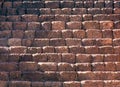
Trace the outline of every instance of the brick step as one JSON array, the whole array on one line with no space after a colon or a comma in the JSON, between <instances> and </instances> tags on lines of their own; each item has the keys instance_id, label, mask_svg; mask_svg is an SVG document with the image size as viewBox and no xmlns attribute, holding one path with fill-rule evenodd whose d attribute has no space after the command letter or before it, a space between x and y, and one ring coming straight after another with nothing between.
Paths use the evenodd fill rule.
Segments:
<instances>
[{"instance_id":1,"label":"brick step","mask_svg":"<svg viewBox=\"0 0 120 87\"><path fill-rule=\"evenodd\" d=\"M47 22L41 22L43 23L37 22L0 22L1 32L5 30L8 30L8 33L10 33L10 30L22 30L20 31L29 30L33 30L34 33L34 30L40 32L40 30L42 30L44 34L44 30L46 32L48 32L52 30L60 30L58 31L65 30L69 30L67 29L72 30L86 30L90 29L88 30L92 29L92 31L96 31L95 30L97 31L109 29L119 29L119 26L120 22L118 21L86 21L82 22L78 21L72 21L68 22L60 21L54 21L50 22L51 21ZM6 32L7 34L7 31Z\"/></svg>"},{"instance_id":2,"label":"brick step","mask_svg":"<svg viewBox=\"0 0 120 87\"><path fill-rule=\"evenodd\" d=\"M69 50L68 48L64 48L63 50L67 53L72 53L79 54L77 53L86 54L116 54L117 53L118 55L119 51L119 46L113 46L115 47L111 46L81 46L75 45L77 46L69 46ZM1 54L12 53L16 53L20 54L29 53L30 49L29 49L25 46L11 46L9 47L0 47L0 52ZM41 49L42 48L39 49L35 52L42 53L55 53L53 48L45 48L48 49L51 51L42 52ZM35 47L41 47L48 46L48 44L46 45L35 45ZM60 45L62 44L57 45L53 44L53 45L58 46L63 46L63 47L66 45ZM57 51L56 53L63 53L61 51ZM42 44L44 44L43 42ZM59 48L61 49L63 48ZM66 50L68 49L68 51ZM33 49L34 51L34 48Z\"/></svg>"},{"instance_id":3,"label":"brick step","mask_svg":"<svg viewBox=\"0 0 120 87\"><path fill-rule=\"evenodd\" d=\"M61 0L52 1L48 0L50 1L46 1L36 0L38 1L34 0L32 1L28 0L24 0L22 1L19 0L11 2L9 1L5 1L3 5L1 6L4 7L9 7L22 8L20 7L25 8L94 8L92 7L97 8L95 7L100 8L102 8L107 7L105 8L112 7L119 7L119 1L113 1L111 0L101 1L96 0L86 1L85 0L81 1L83 0L79 1L81 0L75 1L68 1L70 0L66 1L63 0L59 1Z\"/></svg>"},{"instance_id":4,"label":"brick step","mask_svg":"<svg viewBox=\"0 0 120 87\"><path fill-rule=\"evenodd\" d=\"M29 47L28 50L29 48L29 52L25 54L14 54L16 53L10 54L0 54L0 63L3 62L17 62L15 63L24 62L54 62L58 63L60 62L73 63L71 64L78 63L90 63L99 62L97 63L102 62L119 62L120 60L119 58L120 56L119 54L78 54L61 52L62 53L42 53L38 52L38 53L35 51L40 49L38 48Z\"/></svg>"},{"instance_id":5,"label":"brick step","mask_svg":"<svg viewBox=\"0 0 120 87\"><path fill-rule=\"evenodd\" d=\"M90 21L119 21L120 19L120 14L94 14L96 15L92 14L82 14L84 15L80 14L79 15L73 14L74 15L68 14L57 14L53 15L45 13L45 14L40 15L40 16L33 14L16 15L2 16L0 16L0 22L41 22L46 23L46 22L48 23L52 21L63 21L68 22L75 21L73 22L77 21L79 22Z\"/></svg>"},{"instance_id":6,"label":"brick step","mask_svg":"<svg viewBox=\"0 0 120 87\"><path fill-rule=\"evenodd\" d=\"M9 74L10 77L6 77L8 76L5 74L8 74L4 72L0 72L4 75L1 75L1 79L2 81L6 81L9 80L4 78L8 78L11 80L9 81L33 81L31 82L38 81L62 81L60 82L65 81L78 81L93 80L106 80L104 81L109 80L118 80L120 79L119 74L120 76L120 72L104 71L94 71L96 72L87 71L81 72L83 71L74 72L76 71L62 71L58 72L52 71L38 72L40 71L30 72L23 72L13 71L15 72L10 72L10 76Z\"/></svg>"},{"instance_id":7,"label":"brick step","mask_svg":"<svg viewBox=\"0 0 120 87\"><path fill-rule=\"evenodd\" d=\"M7 87L5 86L9 85L9 87L14 87L12 86L19 87L17 86L28 87L49 87L47 86L52 87L89 87L87 86L92 87L97 87L95 86L105 87L109 87L107 86L111 87L116 86L116 87L120 85L120 81L118 80L104 80L106 81L100 80L86 80L84 81L70 81L60 82L58 81L54 82L50 81L44 82L37 82L23 81L9 81L11 82L4 81L0 81L0 82L2 86L3 87Z\"/></svg>"},{"instance_id":8,"label":"brick step","mask_svg":"<svg viewBox=\"0 0 120 87\"><path fill-rule=\"evenodd\" d=\"M8 16L19 15L17 16L22 15L27 14L25 15L29 14L38 15L38 16L43 15L59 15L57 14L62 15L77 15L75 14L79 15L90 14L92 15L101 14L105 15L104 14L108 15L113 14L120 14L119 7L114 8L114 9L110 7L111 8L55 8L57 9L43 8L39 9L35 8L8 8L4 7L6 8L0 8L0 13L1 11L0 15L5 16L3 15Z\"/></svg>"}]
</instances>

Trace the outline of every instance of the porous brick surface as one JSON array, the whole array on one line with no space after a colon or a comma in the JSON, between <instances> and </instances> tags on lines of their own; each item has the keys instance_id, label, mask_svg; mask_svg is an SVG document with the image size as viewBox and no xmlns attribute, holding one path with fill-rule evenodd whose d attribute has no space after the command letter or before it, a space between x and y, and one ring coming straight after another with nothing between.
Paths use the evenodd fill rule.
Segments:
<instances>
[{"instance_id":1,"label":"porous brick surface","mask_svg":"<svg viewBox=\"0 0 120 87\"><path fill-rule=\"evenodd\" d=\"M120 0L0 0L0 87L120 87Z\"/></svg>"}]
</instances>

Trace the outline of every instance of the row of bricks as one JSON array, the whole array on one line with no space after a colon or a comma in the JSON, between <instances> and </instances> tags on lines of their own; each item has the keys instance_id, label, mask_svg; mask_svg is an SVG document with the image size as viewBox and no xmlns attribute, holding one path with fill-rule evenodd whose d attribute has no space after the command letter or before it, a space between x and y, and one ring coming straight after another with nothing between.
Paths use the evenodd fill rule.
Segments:
<instances>
[{"instance_id":1,"label":"row of bricks","mask_svg":"<svg viewBox=\"0 0 120 87\"><path fill-rule=\"evenodd\" d=\"M71 71L61 71L61 72L47 71L43 72L45 73L36 71L34 72L26 72L14 71L9 73L11 74L9 75L12 77L8 77L9 72L8 74L8 72L0 72L1 74L1 80L6 81L8 81L10 78L10 80L19 81L75 81L90 80L118 80L120 79L119 74L120 76L120 72L103 71L102 72L100 71L90 72L92 71L82 71L84 72L78 71L79 72Z\"/></svg>"},{"instance_id":2,"label":"row of bricks","mask_svg":"<svg viewBox=\"0 0 120 87\"><path fill-rule=\"evenodd\" d=\"M25 61L34 62L53 62L60 63L58 62L72 63L70 64L77 63L87 63L102 62L120 62L120 55L118 54L79 54L65 53L59 54L61 53L41 53L35 54L37 53L31 54L32 53L28 53L26 54L1 54L0 57L0 62L27 62ZM29 48L30 52L31 50L32 49L38 49L36 48Z\"/></svg>"},{"instance_id":3,"label":"row of bricks","mask_svg":"<svg viewBox=\"0 0 120 87\"><path fill-rule=\"evenodd\" d=\"M120 7L119 2L120 4L120 1L113 1L107 0L109 1L44 1L46 2L40 1L32 1L34 2L29 1L25 1L21 2L23 1L10 2L6 2L2 3L1 1L0 6L4 8L5 7L11 8L9 7L18 8L22 8L20 7L25 8L75 8L73 7L80 8L94 8L92 7L97 8L102 8L107 7L105 8L112 7Z\"/></svg>"},{"instance_id":4,"label":"row of bricks","mask_svg":"<svg viewBox=\"0 0 120 87\"><path fill-rule=\"evenodd\" d=\"M118 14L107 14L109 15L105 14L98 14L94 15L90 14L76 15L58 15L60 14L52 15L41 15L39 16L31 14L27 15L29 14L24 14L26 15L21 15L7 16L0 16L0 22L45 22L58 21L62 21L69 22L76 21L80 22L84 21L82 22L87 21L119 21L120 19L120 15Z\"/></svg>"},{"instance_id":5,"label":"row of bricks","mask_svg":"<svg viewBox=\"0 0 120 87\"><path fill-rule=\"evenodd\" d=\"M82 22L76 21L67 22L61 21L54 21L50 22L41 22L43 23L37 22L0 22L0 26L1 30L43 30L41 29L46 30L52 30L50 29L54 30L58 30L73 29L119 29L120 27L120 21L114 21L116 22L112 21L86 21Z\"/></svg>"},{"instance_id":6,"label":"row of bricks","mask_svg":"<svg viewBox=\"0 0 120 87\"><path fill-rule=\"evenodd\" d=\"M0 63L0 71L29 71L27 72L35 71L39 71L43 72L48 71L120 71L120 67L118 66L120 66L120 62L101 62L85 63L77 63L73 64L64 62L55 63L57 62L37 62L39 63L35 62L22 62L18 63L10 62L9 63L3 62L5 63Z\"/></svg>"},{"instance_id":7,"label":"row of bricks","mask_svg":"<svg viewBox=\"0 0 120 87\"><path fill-rule=\"evenodd\" d=\"M13 38L9 38L11 39L6 40L8 39L0 39L0 46L20 46L35 47L40 47L49 46L46 48L48 49L42 52L62 52L62 50L65 52L69 52L69 50L69 49L71 50L72 48L76 49L77 47L81 48L82 51L82 47L84 50L84 46L86 48L91 46L91 49L96 47L97 50L97 47L104 46L120 46L120 38L116 39L106 38L90 39L84 39L80 40L82 39L70 38L64 39L60 38L48 39L44 38L46 39L25 39ZM61 46L61 48L59 49L57 48L56 50L56 46ZM70 51L70 52L74 52L72 51ZM53 50L55 49L56 51ZM81 50L80 52L82 52Z\"/></svg>"},{"instance_id":8,"label":"row of bricks","mask_svg":"<svg viewBox=\"0 0 120 87\"><path fill-rule=\"evenodd\" d=\"M120 81L118 80L105 80L107 81L99 80L95 81L97 80L86 80L84 81L70 81L60 82L58 81L54 82L50 81L44 82L37 82L23 81L9 81L11 82L4 81L0 81L1 87L8 87L9 84L9 87L115 87L113 86L118 87L120 86Z\"/></svg>"},{"instance_id":9,"label":"row of bricks","mask_svg":"<svg viewBox=\"0 0 120 87\"><path fill-rule=\"evenodd\" d=\"M24 39L27 40L32 39L30 40L34 39L36 40L38 39L42 41L42 39L47 39L47 40L51 39L55 39L57 42L57 38L58 40L62 40L62 38L64 42L63 42L64 44L66 39L66 42L67 40L76 41L81 41L82 39L83 45L87 45L87 44L86 42L90 42L89 43L91 42L91 44L88 44L89 45L94 45L97 43L94 41L98 40L97 41L101 40L102 41L106 40L106 38L110 38L107 40L111 40L109 39L116 41L114 40L119 40L120 36L120 29L112 29L114 30L108 29L100 30L96 29L92 29L84 30L75 29L73 30L53 30L49 31L43 30L24 30L26 31L22 30L6 30L0 31L0 44L3 40L3 43L7 42L7 39L16 40L21 42L20 40ZM92 41L96 43L93 44ZM67 45L67 41L66 43ZM0 45L2 45L1 43ZM74 43L73 45L75 45Z\"/></svg>"},{"instance_id":10,"label":"row of bricks","mask_svg":"<svg viewBox=\"0 0 120 87\"><path fill-rule=\"evenodd\" d=\"M1 11L0 15L9 15L7 16L14 15L18 15L29 14L44 15L44 14L49 15L61 14L65 14L70 15L70 14L74 15L78 14L76 15L89 14L93 14L91 15L100 14L119 14L120 12L119 8L113 8L115 9L111 8L87 8L89 9L85 8L74 8L70 9L72 8L68 8L58 9L60 8L56 9L44 8L38 9L28 8L24 9L26 8L1 8L0 11Z\"/></svg>"},{"instance_id":11,"label":"row of bricks","mask_svg":"<svg viewBox=\"0 0 120 87\"><path fill-rule=\"evenodd\" d=\"M68 53L75 53L75 54L79 53L90 54L116 54L120 53L120 51L118 50L120 50L119 46L114 46L116 47L110 46L98 46L100 47L96 46L84 46L86 47L80 46L70 46L69 48L70 52ZM10 53L19 53L17 54L27 53L28 49L27 51L27 47L23 46L13 46L9 47L0 47L0 52L1 54ZM65 51L64 49L66 48L62 49L64 48L60 48ZM47 52L50 53L52 52Z\"/></svg>"}]
</instances>

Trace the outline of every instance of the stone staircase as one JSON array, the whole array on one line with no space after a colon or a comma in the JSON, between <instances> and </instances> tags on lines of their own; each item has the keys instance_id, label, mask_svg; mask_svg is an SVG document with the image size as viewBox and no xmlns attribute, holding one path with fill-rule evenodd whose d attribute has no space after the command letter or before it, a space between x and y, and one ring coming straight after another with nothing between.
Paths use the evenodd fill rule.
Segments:
<instances>
[{"instance_id":1,"label":"stone staircase","mask_svg":"<svg viewBox=\"0 0 120 87\"><path fill-rule=\"evenodd\" d=\"M120 87L120 26L120 0L1 0L0 3L0 87Z\"/></svg>"}]
</instances>

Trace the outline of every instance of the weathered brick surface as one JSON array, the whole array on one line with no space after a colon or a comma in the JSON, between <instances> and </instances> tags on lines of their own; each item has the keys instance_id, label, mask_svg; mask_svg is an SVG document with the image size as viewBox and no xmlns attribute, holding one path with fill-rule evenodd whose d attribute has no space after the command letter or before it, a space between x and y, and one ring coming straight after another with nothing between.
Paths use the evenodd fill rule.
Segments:
<instances>
[{"instance_id":1,"label":"weathered brick surface","mask_svg":"<svg viewBox=\"0 0 120 87\"><path fill-rule=\"evenodd\" d=\"M120 87L120 55L120 1L118 0L51 0L53 1L47 0L1 0L0 3L0 87Z\"/></svg>"}]
</instances>

